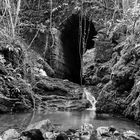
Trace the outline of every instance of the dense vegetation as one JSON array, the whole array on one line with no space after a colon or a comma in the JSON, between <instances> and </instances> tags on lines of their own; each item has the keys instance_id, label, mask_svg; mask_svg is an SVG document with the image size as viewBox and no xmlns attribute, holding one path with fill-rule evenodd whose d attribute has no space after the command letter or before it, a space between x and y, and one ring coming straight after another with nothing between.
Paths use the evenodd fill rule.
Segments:
<instances>
[{"instance_id":1,"label":"dense vegetation","mask_svg":"<svg viewBox=\"0 0 140 140\"><path fill-rule=\"evenodd\" d=\"M85 72L85 80L87 84L91 84L96 86L99 90L98 103L97 102L98 111L102 112L119 113L123 114L128 117L137 120L139 123L140 113L140 105L139 82L139 57L140 59L139 52L139 30L140 32L139 25L139 5L135 0L132 4L126 2L130 2L131 1L124 1L127 3L123 7L127 9L121 9L116 11L117 18L113 18L107 22L106 28L102 29L98 34L98 38L96 42L95 49L91 51L91 55L94 55L94 58L88 62L85 58L85 63L87 66ZM90 53L86 55L89 57ZM119 13L119 18L118 15L118 11Z\"/></svg>"},{"instance_id":2,"label":"dense vegetation","mask_svg":"<svg viewBox=\"0 0 140 140\"><path fill-rule=\"evenodd\" d=\"M74 13L79 13L83 16L87 16L93 22L98 33L96 37L94 51L89 53L89 59L85 54L83 66L84 82L85 84L94 86L99 89L97 94L98 100L97 106L99 111L104 112L108 112L121 113L138 121L140 121L140 96L139 89L140 85L139 72L140 74L139 65L140 65L139 60L140 56L139 51L140 41L139 43L140 36L139 34L140 30L140 8L137 0L94 0L90 1L72 0L53 0L48 1L44 0L14 0L16 1L8 0L1 0L0 3L0 82L0 112L6 112L18 110L22 108L31 109L41 102L44 95L44 91L49 92L55 90L61 90L67 93L68 89L59 82L49 77L55 77L54 71L45 59L49 56L48 48L53 48L55 41L53 34L55 27L59 30L63 29L63 24L67 19L70 16ZM44 78L40 73L40 69L42 69L46 72L47 76L44 83Z\"/></svg>"}]
</instances>

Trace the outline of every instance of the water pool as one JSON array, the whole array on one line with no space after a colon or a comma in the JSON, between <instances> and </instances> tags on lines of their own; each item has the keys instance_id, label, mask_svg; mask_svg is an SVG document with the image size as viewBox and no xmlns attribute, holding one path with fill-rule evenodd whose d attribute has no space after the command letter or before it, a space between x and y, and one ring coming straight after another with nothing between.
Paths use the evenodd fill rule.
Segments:
<instances>
[{"instance_id":1,"label":"water pool","mask_svg":"<svg viewBox=\"0 0 140 140\"><path fill-rule=\"evenodd\" d=\"M114 116L106 114L97 114L93 111L89 110L86 110L82 112L63 112L59 111L55 112L43 112L35 113L31 123L32 123L46 119L50 119L52 122L54 124L60 127L58 128L62 130L68 130L66 129L72 128L76 129L80 127L84 122L87 123L91 123L96 128L100 126L108 126L112 125L116 127L117 129L122 130L132 130L138 132L140 135L140 126L139 126L134 122L118 116ZM25 113L21 114L21 113L19 114L12 114L0 115L0 132L2 132L10 128L17 128L23 130L21 129L25 128L30 121L32 117L32 113Z\"/></svg>"}]
</instances>

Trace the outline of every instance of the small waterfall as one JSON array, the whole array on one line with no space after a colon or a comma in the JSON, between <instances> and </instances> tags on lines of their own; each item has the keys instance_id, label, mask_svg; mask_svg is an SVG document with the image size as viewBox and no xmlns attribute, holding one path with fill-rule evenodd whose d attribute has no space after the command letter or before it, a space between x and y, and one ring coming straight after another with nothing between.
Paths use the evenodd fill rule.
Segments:
<instances>
[{"instance_id":1,"label":"small waterfall","mask_svg":"<svg viewBox=\"0 0 140 140\"><path fill-rule=\"evenodd\" d=\"M84 95L85 95L87 100L91 103L92 107L87 109L90 110L94 110L95 111L96 110L96 106L95 105L97 101L96 100L94 96L85 88L84 89Z\"/></svg>"}]
</instances>

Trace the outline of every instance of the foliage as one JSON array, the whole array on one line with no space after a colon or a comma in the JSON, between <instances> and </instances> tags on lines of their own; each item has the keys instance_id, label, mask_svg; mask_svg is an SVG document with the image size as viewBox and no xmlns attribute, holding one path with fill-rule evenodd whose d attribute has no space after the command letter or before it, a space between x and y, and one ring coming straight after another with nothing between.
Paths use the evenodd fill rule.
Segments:
<instances>
[{"instance_id":1,"label":"foliage","mask_svg":"<svg viewBox=\"0 0 140 140\"><path fill-rule=\"evenodd\" d=\"M127 92L131 92L130 96L126 95L125 97L128 96L126 114L127 116L133 109L133 114L137 119L139 116L139 99L136 95L137 92L133 86L132 83L136 84L135 75L139 70L134 68L139 58L140 46L140 18L140 5L129 6L125 9L121 0L92 0L87 1L79 0L31 0L18 0L14 1L10 0L2 0L0 3L0 12L2 12L0 16L0 94L11 99L17 99L12 108L14 110L18 104L23 104L28 108L33 108L37 97L33 89L37 88L36 86L41 77L36 71L39 71L46 64L53 73L51 67L42 60L39 64L38 59L43 59L40 55L30 51L32 46L34 46L35 39L42 34L46 37L45 43L41 40L45 45L45 47L53 47L54 41L52 28L62 29L64 22L74 13L80 13L89 17L95 24L95 26L99 33L96 40L104 44L105 42L100 41L105 41L113 43L111 53L113 53L106 62L97 66L90 67L93 71L89 73L90 79L95 84L102 87L101 95L104 95L111 101L113 97L118 95L124 99L123 93L124 94L127 86L133 88L132 93L130 88ZM116 112L120 104L115 101ZM124 105L121 109L121 113L124 108ZM112 83L113 85L113 89L111 89ZM95 72L97 74L93 76ZM106 73L106 78L104 75ZM135 98L132 96L135 95ZM26 41L26 43L22 43Z\"/></svg>"},{"instance_id":2,"label":"foliage","mask_svg":"<svg viewBox=\"0 0 140 140\"><path fill-rule=\"evenodd\" d=\"M14 101L12 106L11 107L11 111L16 110L17 106L19 107L19 105L22 106L22 109L28 109L33 107L33 100L34 100L32 88L31 86L24 77L24 69L23 64L25 56L24 47L23 43L21 43L21 39L19 36L19 30L17 25L19 24L19 15L21 1L19 0L14 2L14 1L7 0L3 0L0 2L1 4L0 11L1 9L0 22L0 82L0 92L1 98L6 97L4 98L9 100L9 99Z\"/></svg>"},{"instance_id":3,"label":"foliage","mask_svg":"<svg viewBox=\"0 0 140 140\"><path fill-rule=\"evenodd\" d=\"M140 106L139 85L139 77L140 69L139 71L140 47L139 43L140 37L140 30L139 26L140 14L140 9L139 4L135 4L132 6L128 6L127 10L126 11L122 13L122 17L116 20L114 20L113 16L106 24L106 28L100 30L98 36L97 40L102 41L107 40L112 42L115 46L113 48L112 58L108 61L106 63L102 63L102 65L106 65L108 63L110 67L109 66L110 74L110 79L108 83L104 85L100 94L98 98L98 107L100 106L101 110L103 111L110 110L110 112L113 112L125 114L126 116L131 118L137 120L137 122L140 122L139 118L140 116L140 111L139 104ZM111 85L112 89L109 87Z\"/></svg>"}]
</instances>

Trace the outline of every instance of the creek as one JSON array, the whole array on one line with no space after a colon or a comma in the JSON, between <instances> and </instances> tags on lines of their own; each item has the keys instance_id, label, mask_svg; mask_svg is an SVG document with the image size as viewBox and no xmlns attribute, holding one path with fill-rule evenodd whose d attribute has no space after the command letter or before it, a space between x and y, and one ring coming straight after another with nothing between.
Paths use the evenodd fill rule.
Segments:
<instances>
[{"instance_id":1,"label":"creek","mask_svg":"<svg viewBox=\"0 0 140 140\"><path fill-rule=\"evenodd\" d=\"M32 123L46 119L50 119L54 125L58 127L60 131L61 130L66 130L70 128L76 129L80 127L84 122L87 123L91 123L96 128L100 126L108 126L112 125L116 127L118 129L123 131L126 130L132 130L137 132L140 133L140 126L136 125L135 122L128 120L119 116L115 116L106 114L96 114L95 111L91 110L84 110L86 111L78 112L63 112L59 111L55 112L36 112L34 115L34 117L31 123ZM20 114L11 114L1 115L0 118L0 132L2 132L10 128L14 128L22 130L23 129L26 127L30 120L32 115L32 113L24 113Z\"/></svg>"},{"instance_id":2,"label":"creek","mask_svg":"<svg viewBox=\"0 0 140 140\"><path fill-rule=\"evenodd\" d=\"M92 107L87 109L87 110L91 110L96 111L96 102L97 102L94 96L85 88L84 88L83 92L84 90L83 95L84 96L85 96L88 101L89 101L92 106Z\"/></svg>"},{"instance_id":3,"label":"creek","mask_svg":"<svg viewBox=\"0 0 140 140\"><path fill-rule=\"evenodd\" d=\"M140 133L140 126L139 126L134 122L120 116L115 115L103 114L96 114L96 108L95 103L96 105L96 100L92 94L85 88L84 87L83 94L84 98L86 98L90 102L92 106L86 110L82 111L72 111L74 112L66 111L54 111L52 112L44 110L42 111L38 111L34 113L24 113L12 114L8 114L0 115L0 132L2 132L10 128L15 128L20 130L24 130L30 122L30 123L34 123L39 121L48 119L60 130L66 130L71 128L73 129L77 129L84 123L91 123L96 128L100 126L109 126L113 125L116 128L121 131L130 130Z\"/></svg>"}]
</instances>

